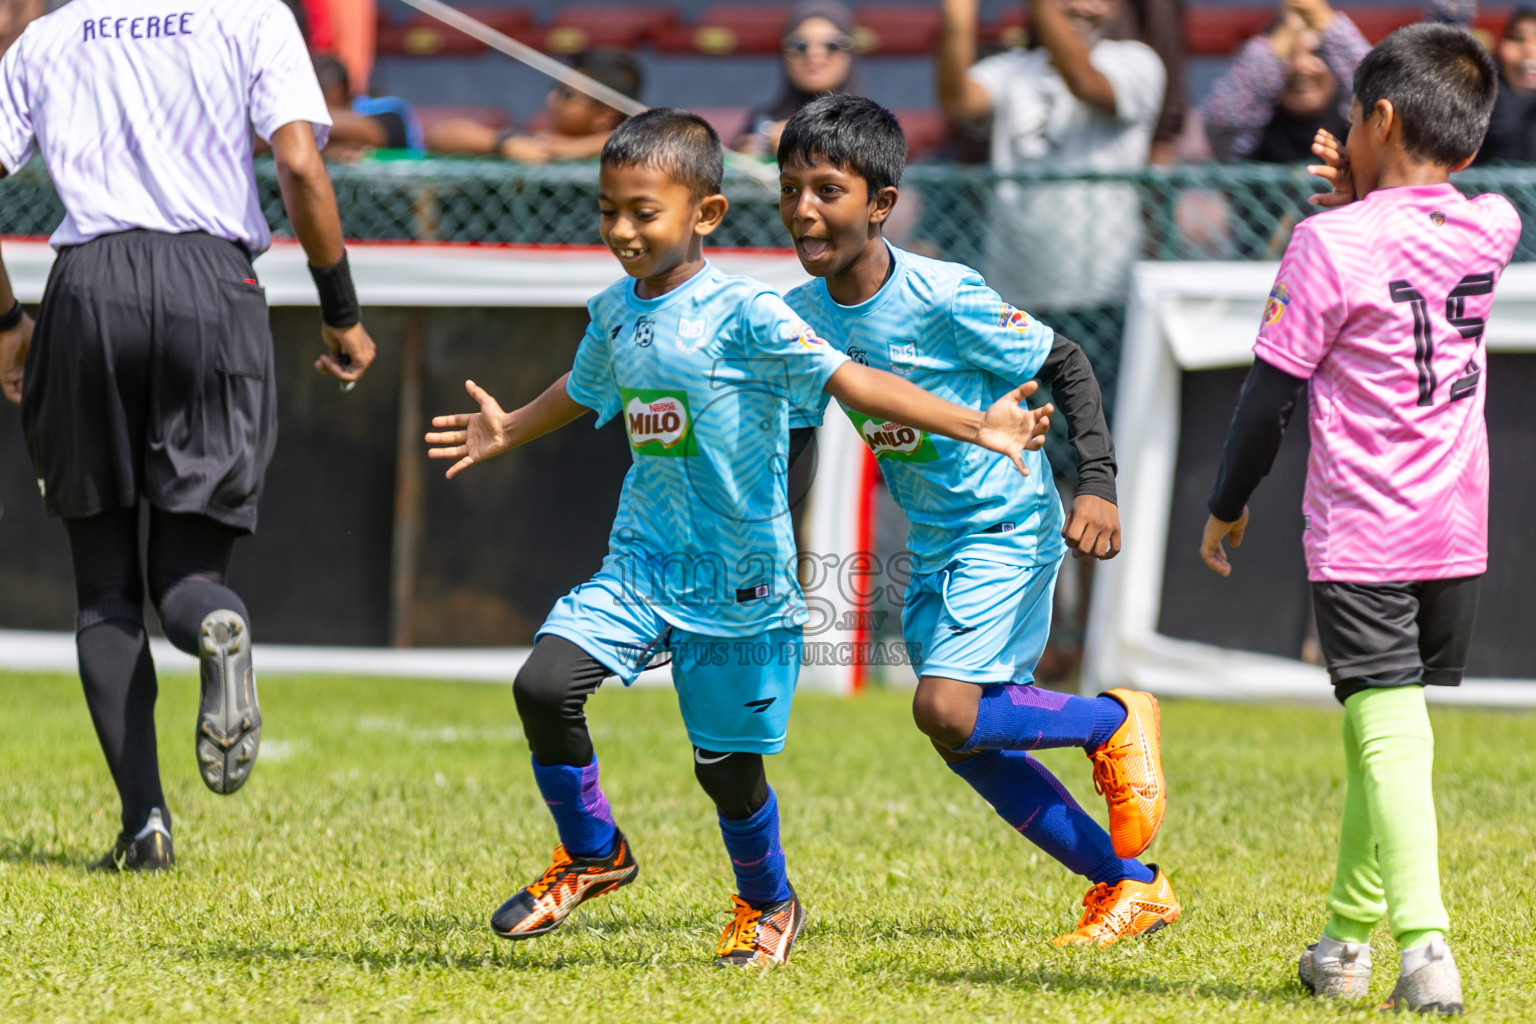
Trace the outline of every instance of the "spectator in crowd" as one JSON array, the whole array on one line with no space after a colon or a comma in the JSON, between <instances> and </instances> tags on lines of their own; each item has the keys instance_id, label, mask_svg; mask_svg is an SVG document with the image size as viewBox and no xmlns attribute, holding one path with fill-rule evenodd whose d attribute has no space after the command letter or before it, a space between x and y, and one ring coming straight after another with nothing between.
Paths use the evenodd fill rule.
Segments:
<instances>
[{"instance_id":1,"label":"spectator in crowd","mask_svg":"<svg viewBox=\"0 0 1536 1024\"><path fill-rule=\"evenodd\" d=\"M1180 140L1185 130L1188 98L1185 77L1185 0L1126 0L1121 7L1121 13L1107 33L1111 39L1138 39L1152 48L1164 65L1166 86L1162 107L1153 134L1149 162L1160 165L1170 165L1181 161Z\"/></svg>"},{"instance_id":2,"label":"spectator in crowd","mask_svg":"<svg viewBox=\"0 0 1536 1024\"><path fill-rule=\"evenodd\" d=\"M1348 16L1333 9L1326 0L1282 0L1280 22L1270 34L1253 37L1242 46L1228 71L1213 86L1204 109L1205 126L1214 153L1219 160L1267 160L1275 163L1310 159L1311 137L1320 126L1343 138L1338 128L1347 122L1354 68L1371 47Z\"/></svg>"},{"instance_id":3,"label":"spectator in crowd","mask_svg":"<svg viewBox=\"0 0 1536 1024\"><path fill-rule=\"evenodd\" d=\"M459 118L442 121L427 130L426 145L431 152L461 155L496 155L528 164L596 158L611 132L624 120L625 114L564 84L557 84L546 96L547 127L533 132L499 131L474 120ZM622 51L597 49L577 54L572 59L572 68L632 99L638 99L643 83L640 67L631 55Z\"/></svg>"},{"instance_id":4,"label":"spectator in crowd","mask_svg":"<svg viewBox=\"0 0 1536 1024\"><path fill-rule=\"evenodd\" d=\"M1485 140L1474 164L1536 162L1536 7L1528 4L1516 8L1510 17L1495 51L1500 69L1499 91Z\"/></svg>"},{"instance_id":5,"label":"spectator in crowd","mask_svg":"<svg viewBox=\"0 0 1536 1024\"><path fill-rule=\"evenodd\" d=\"M1036 48L1006 52L974 64L977 0L943 0L944 19L937 70L938 98L947 115L971 121L991 120L992 168L1003 175L1033 169L1121 172L1144 168L1164 94L1165 70L1153 49L1138 41L1106 39L1105 28L1118 11L1119 0L1026 0ZM1142 214L1135 186L1110 183L1033 184L1001 181L993 197L983 269L988 282L1006 299L1044 317L1071 336L1078 329L1068 312L1081 313L1084 322L1124 303L1130 266L1142 251Z\"/></svg>"},{"instance_id":6,"label":"spectator in crowd","mask_svg":"<svg viewBox=\"0 0 1536 1024\"><path fill-rule=\"evenodd\" d=\"M404 100L394 97L353 96L348 68L338 58L327 55L314 55L311 60L333 123L326 148L321 153L326 159L354 160L368 149L408 149L419 153L424 151L423 135L419 119L413 107Z\"/></svg>"},{"instance_id":7,"label":"spectator in crowd","mask_svg":"<svg viewBox=\"0 0 1536 1024\"><path fill-rule=\"evenodd\" d=\"M792 8L786 21L783 39L782 83L778 96L772 103L754 110L749 116L746 131L736 144L736 148L755 155L772 155L776 153L780 133L786 121L803 107L819 96L837 92L861 94L862 88L854 45L854 18L851 10L838 0L802 0Z\"/></svg>"}]
</instances>

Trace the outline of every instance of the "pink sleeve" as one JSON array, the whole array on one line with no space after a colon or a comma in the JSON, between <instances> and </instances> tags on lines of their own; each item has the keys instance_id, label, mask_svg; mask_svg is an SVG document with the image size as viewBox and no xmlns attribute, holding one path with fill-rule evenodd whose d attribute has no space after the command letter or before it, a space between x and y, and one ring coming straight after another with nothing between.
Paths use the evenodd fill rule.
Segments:
<instances>
[{"instance_id":1,"label":"pink sleeve","mask_svg":"<svg viewBox=\"0 0 1536 1024\"><path fill-rule=\"evenodd\" d=\"M1294 231L1264 310L1260 329L1254 347L1255 356L1295 377L1310 378L1331 347L1347 315L1347 306L1339 274L1328 255L1325 245L1309 222L1303 221Z\"/></svg>"}]
</instances>

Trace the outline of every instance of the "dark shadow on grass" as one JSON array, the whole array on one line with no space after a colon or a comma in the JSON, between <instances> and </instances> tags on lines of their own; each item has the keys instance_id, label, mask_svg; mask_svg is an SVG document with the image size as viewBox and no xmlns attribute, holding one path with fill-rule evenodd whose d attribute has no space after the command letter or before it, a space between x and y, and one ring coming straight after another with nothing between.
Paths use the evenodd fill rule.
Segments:
<instances>
[{"instance_id":1,"label":"dark shadow on grass","mask_svg":"<svg viewBox=\"0 0 1536 1024\"><path fill-rule=\"evenodd\" d=\"M288 946L273 942L251 944L217 943L195 946L167 946L166 951L185 961L217 960L238 963L263 962L348 964L376 971L406 967L431 967L470 971L497 969L550 973L580 967L631 967L654 964L656 947L673 944L691 932L672 923L609 917L586 926L606 936L602 955L556 952L561 944L559 937L515 943L495 936L485 918L438 915L412 916L396 914L361 923L361 934L387 934L412 943L412 947L385 951L319 946ZM470 940L478 947L474 952L445 954L432 947L449 938ZM585 926L573 920L562 928L576 934Z\"/></svg>"},{"instance_id":2,"label":"dark shadow on grass","mask_svg":"<svg viewBox=\"0 0 1536 1024\"><path fill-rule=\"evenodd\" d=\"M1266 987L1264 978L1248 983L1167 980L1153 975L1129 977L1108 973L1092 963L1086 962L1080 967L1016 967L1007 965L939 970L909 970L904 972L911 980L943 984L963 984L992 987L1047 989L1056 992L1114 992L1127 995L1184 996L1236 1002L1248 1001L1299 1006L1308 1000L1295 980Z\"/></svg>"},{"instance_id":3,"label":"dark shadow on grass","mask_svg":"<svg viewBox=\"0 0 1536 1024\"><path fill-rule=\"evenodd\" d=\"M95 858L79 851L59 852L40 847L31 840L0 839L0 861L4 863L85 870Z\"/></svg>"}]
</instances>

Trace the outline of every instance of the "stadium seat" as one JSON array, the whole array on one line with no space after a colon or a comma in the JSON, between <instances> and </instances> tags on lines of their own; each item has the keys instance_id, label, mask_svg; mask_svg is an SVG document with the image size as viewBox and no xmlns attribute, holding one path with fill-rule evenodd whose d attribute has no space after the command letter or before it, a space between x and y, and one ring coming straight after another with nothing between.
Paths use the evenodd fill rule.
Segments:
<instances>
[{"instance_id":1,"label":"stadium seat","mask_svg":"<svg viewBox=\"0 0 1536 1024\"><path fill-rule=\"evenodd\" d=\"M746 106L695 106L690 109L710 124L720 137L724 147L731 148L747 127L747 119L750 113L750 108Z\"/></svg>"},{"instance_id":2,"label":"stadium seat","mask_svg":"<svg viewBox=\"0 0 1536 1024\"><path fill-rule=\"evenodd\" d=\"M856 9L856 41L861 52L873 54L925 55L933 52L942 26L942 13L937 5L904 2L866 4Z\"/></svg>"},{"instance_id":3,"label":"stadium seat","mask_svg":"<svg viewBox=\"0 0 1536 1024\"><path fill-rule=\"evenodd\" d=\"M946 140L949 130L949 123L942 111L930 108L895 108L893 112L901 125L908 142L909 159L915 161L938 150Z\"/></svg>"},{"instance_id":4,"label":"stadium seat","mask_svg":"<svg viewBox=\"0 0 1536 1024\"><path fill-rule=\"evenodd\" d=\"M377 49L380 54L423 56L475 54L484 50L484 45L477 40L460 32L425 14L416 13L402 23L391 22L381 13L377 25ZM526 43L536 42L531 12L526 7L507 5L468 5L459 9L498 31Z\"/></svg>"},{"instance_id":5,"label":"stadium seat","mask_svg":"<svg viewBox=\"0 0 1536 1024\"><path fill-rule=\"evenodd\" d=\"M1422 9L1417 6L1378 6L1342 7L1342 9L1355 23L1367 40L1374 45L1396 29L1422 20Z\"/></svg>"},{"instance_id":6,"label":"stadium seat","mask_svg":"<svg viewBox=\"0 0 1536 1024\"><path fill-rule=\"evenodd\" d=\"M499 131L508 127L511 120L507 111L501 107L482 106L431 105L419 105L415 108L424 131L441 122L456 119L468 119Z\"/></svg>"},{"instance_id":7,"label":"stadium seat","mask_svg":"<svg viewBox=\"0 0 1536 1024\"><path fill-rule=\"evenodd\" d=\"M543 35L543 48L550 53L572 54L593 46L628 50L654 41L655 37L675 27L678 22L678 11L670 5L639 3L635 4L590 4L568 5L557 11Z\"/></svg>"},{"instance_id":8,"label":"stadium seat","mask_svg":"<svg viewBox=\"0 0 1536 1024\"><path fill-rule=\"evenodd\" d=\"M705 8L693 26L678 26L671 31L659 33L655 39L656 47L667 52L727 55L779 53L782 45L782 28L790 9L788 4L772 3L718 3Z\"/></svg>"},{"instance_id":9,"label":"stadium seat","mask_svg":"<svg viewBox=\"0 0 1536 1024\"><path fill-rule=\"evenodd\" d=\"M1196 7L1188 9L1185 25L1185 40L1188 53L1201 56L1232 56L1246 40L1269 29L1277 20L1276 8L1266 6Z\"/></svg>"}]
</instances>

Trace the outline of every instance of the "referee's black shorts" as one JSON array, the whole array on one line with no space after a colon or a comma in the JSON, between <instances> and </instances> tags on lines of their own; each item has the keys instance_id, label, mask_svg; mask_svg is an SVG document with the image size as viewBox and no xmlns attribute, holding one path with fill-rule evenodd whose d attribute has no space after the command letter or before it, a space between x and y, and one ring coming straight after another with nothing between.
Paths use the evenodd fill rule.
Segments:
<instances>
[{"instance_id":1,"label":"referee's black shorts","mask_svg":"<svg viewBox=\"0 0 1536 1024\"><path fill-rule=\"evenodd\" d=\"M1312 593L1320 644L1337 696L1340 702L1365 689L1414 685L1459 685L1467 663L1477 613L1481 576L1450 579L1386 583L1313 582Z\"/></svg>"},{"instance_id":2,"label":"referee's black shorts","mask_svg":"<svg viewBox=\"0 0 1536 1024\"><path fill-rule=\"evenodd\" d=\"M272 344L265 298L243 247L204 233L170 234L133 229L62 249L53 267L43 297L25 373L22 408L24 434L48 514L79 518L144 501L167 512L203 514L244 532L255 529L262 479L276 443L276 404Z\"/></svg>"}]
</instances>

